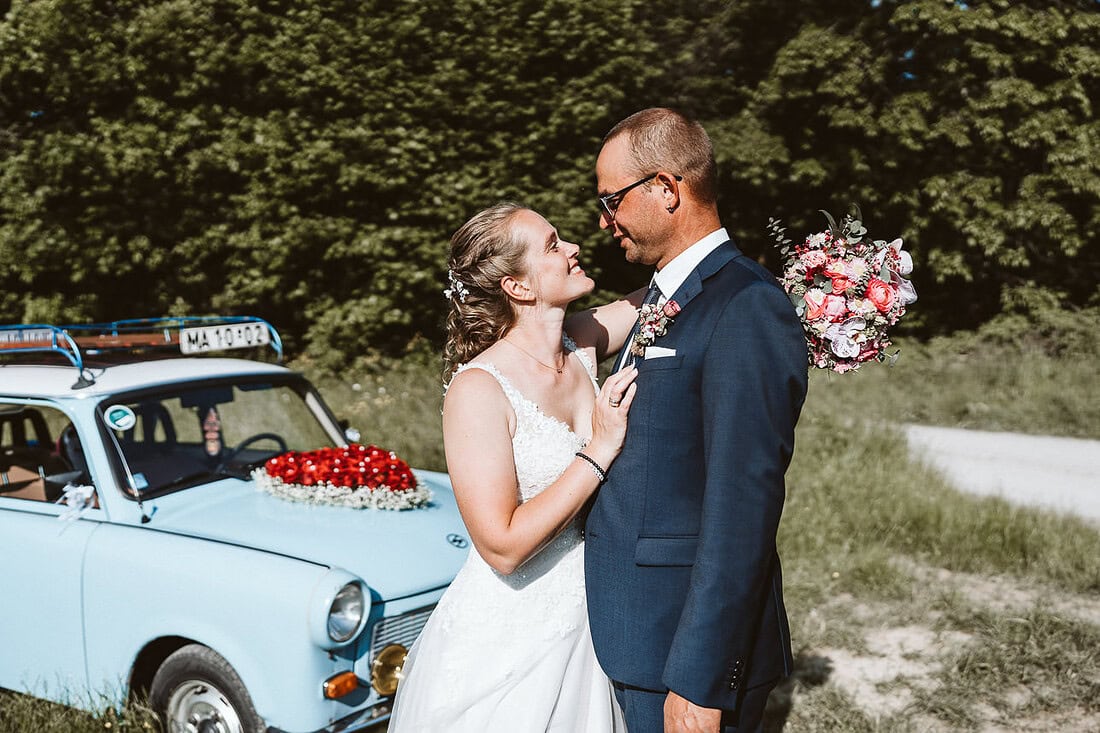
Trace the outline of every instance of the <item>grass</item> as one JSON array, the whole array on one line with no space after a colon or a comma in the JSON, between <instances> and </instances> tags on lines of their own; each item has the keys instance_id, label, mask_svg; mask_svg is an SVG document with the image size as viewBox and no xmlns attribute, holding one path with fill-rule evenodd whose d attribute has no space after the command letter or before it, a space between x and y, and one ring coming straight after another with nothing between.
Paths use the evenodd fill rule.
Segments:
<instances>
[{"instance_id":1,"label":"grass","mask_svg":"<svg viewBox=\"0 0 1100 733\"><path fill-rule=\"evenodd\" d=\"M816 392L834 391L846 397L873 396L876 419L998 431L1100 439L1100 400L1088 399L1100 382L1096 363L1100 362L1100 308L1073 313L1049 309L1028 317L1012 314L1001 316L979 330L922 342L899 338L900 357L894 369L874 366L843 375L816 373Z\"/></svg>"},{"instance_id":2,"label":"grass","mask_svg":"<svg viewBox=\"0 0 1100 733\"><path fill-rule=\"evenodd\" d=\"M1100 438L1100 401L1081 398L1100 390L1096 367L1098 325L1090 314L1086 323L1058 321L1037 339L1019 339L1017 324L1009 318L980 332L922 343L901 341L902 357L895 368L873 365L848 376L814 373L788 476L788 498L779 539L797 659L795 675L775 692L769 704L768 730L880 732L998 728L1009 730L1100 729L1100 532L1082 521L957 493L933 470L910 461L903 435L891 423L910 422L959 427ZM305 362L296 365L312 377L335 412L361 431L363 440L389 448L419 467L445 471L441 440L441 382L437 363L412 358L394 366L365 365L340 377L323 374ZM91 717L17 695L0 694L0 731L140 729L149 721L141 707ZM853 693L850 681L858 664L881 662L898 667ZM891 655L890 640L907 633L920 642ZM1092 617L1077 618L1062 611L1080 605L1092 610ZM1007 589L1004 599L981 585Z\"/></svg>"},{"instance_id":3,"label":"grass","mask_svg":"<svg viewBox=\"0 0 1100 733\"><path fill-rule=\"evenodd\" d=\"M1100 699L1100 627L1094 622L1064 617L1050 609L1060 599L1078 599L1100 612L1100 535L1095 526L1075 519L958 493L935 471L909 460L904 436L889 421L1100 438L1100 406L1079 397L1100 389L1092 355L1066 351L1056 358L1034 345L997 343L978 333L922 344L902 344L902 359L894 369L874 366L851 375L815 374L798 432L795 457L788 472L788 498L780 538L789 610L801 660L819 660L820 651L864 662L902 665L902 660L871 646L877 635L922 628L954 640L940 648L934 644L917 654L928 666L926 674L876 684L885 700L906 700L900 709L875 709L874 690L855 709L840 680L851 682L853 662L832 672L838 682L807 681L799 668L773 721L786 720L788 730L890 731L979 729L991 726L1014 730L1090 729L1100 722L1095 701ZM956 593L937 573L962 576L962 589L972 588L971 577L998 579L1021 594L1021 604L1006 608L995 598ZM869 405L874 409L854 416L851 405Z\"/></svg>"},{"instance_id":4,"label":"grass","mask_svg":"<svg viewBox=\"0 0 1100 733\"><path fill-rule=\"evenodd\" d=\"M790 611L802 660L814 660L814 647L841 649L868 655L867 629L931 624L937 633L958 633L968 638L931 673L912 693L912 700L902 712L873 714L862 709L835 684L809 682L801 667L784 694L789 705L772 714L771 723L786 721L788 730L896 731L970 728L1005 711L1059 713L1072 717L1079 708L1080 685L1054 684L1022 705L1007 703L1015 679L1043 679L1052 672L1051 657L1061 654L1081 662L1080 679L1100 680L1100 661L1080 651L1090 625L1071 623L1070 640L1051 634L1034 637L1035 654L1000 656L988 652L998 637L993 630L1015 629L1016 611L992 611L959 598L951 615L944 609L949 592L938 583L908 572L911 566L987 576L1007 575L1027 587L1038 586L1053 594L1100 594L1100 537L1094 527L1077 520L958 493L933 470L910 461L903 435L889 423L913 422L956 427L1100 438L1100 403L1080 398L1100 388L1092 351L1080 337L1067 349L1050 335L1044 340L1009 338L1016 330L1010 319L984 331L921 343L901 341L902 357L894 369L874 364L854 374L813 373L807 404L799 426L795 459L788 473L789 494L780 539ZM418 465L442 469L439 428L440 389L436 366L420 365L357 377L358 391L334 380L321 383L369 440L375 430ZM1091 321L1061 329L1069 335L1093 332ZM398 420L391 411L399 395L405 395ZM1045 619L1039 607L1028 610L1026 618ZM867 607L873 612L860 622L852 615ZM974 629L975 618L988 619L987 627Z\"/></svg>"},{"instance_id":5,"label":"grass","mask_svg":"<svg viewBox=\"0 0 1100 733\"><path fill-rule=\"evenodd\" d=\"M308 364L295 365L310 377L335 413L360 432L364 443L372 443L395 452L414 466L431 470L445 471L446 467L442 444L442 386L441 365L420 359L411 359L382 367L361 367L352 374L338 377L312 369Z\"/></svg>"},{"instance_id":6,"label":"grass","mask_svg":"<svg viewBox=\"0 0 1100 733\"><path fill-rule=\"evenodd\" d=\"M781 540L787 556L800 557L813 565L836 563L855 552L861 563L875 557L874 551L912 556L940 567L967 572L1026 574L1051 580L1074 592L1100 592L1100 555L1095 528L1081 521L1044 512L1023 509L996 498L977 498L955 492L934 470L909 462L904 436L892 428L854 426L837 432L829 399L819 398L807 405L796 439L796 454L788 473L788 497Z\"/></svg>"},{"instance_id":7,"label":"grass","mask_svg":"<svg viewBox=\"0 0 1100 733\"><path fill-rule=\"evenodd\" d=\"M834 685L806 684L797 673L789 696L792 708L772 719L785 719L790 730L894 731L911 730L970 730L984 723L1023 714L1068 716L1070 730L1084 694L1096 699L1100 680L1100 629L1089 623L1060 619L1036 604L1021 613L1013 609L992 610L959 597L948 603L946 586L909 572L910 566L995 577L1006 576L1022 587L1095 599L1100 609L1100 532L1082 521L958 493L933 471L909 461L903 434L892 428L838 419L851 393L825 385L816 375L796 439L796 454L788 473L788 498L779 540L794 639L805 660L821 649L839 649L866 660L881 658L866 641L874 632L918 626L964 635L968 639L912 690L912 701L899 713L867 716L852 710L852 700ZM1034 684L1023 702L1012 702L1013 689Z\"/></svg>"},{"instance_id":8,"label":"grass","mask_svg":"<svg viewBox=\"0 0 1100 733\"><path fill-rule=\"evenodd\" d=\"M961 613L945 619L944 623L973 632L973 641L951 658L941 674L943 685L933 700L923 700L923 704L941 706L940 716L967 725L975 723L972 699L988 700L1003 714L1014 716L1055 712L1074 702L1088 712L1100 712L1100 676L1095 675L1100 666L1100 628L1035 608L1023 614L1009 615L962 609ZM1032 693L1018 704L1012 704L1000 692L1022 686Z\"/></svg>"},{"instance_id":9,"label":"grass","mask_svg":"<svg viewBox=\"0 0 1100 733\"><path fill-rule=\"evenodd\" d=\"M894 368L872 365L848 374L818 373L815 386L819 391L834 390L844 395L872 395L876 418L897 422L1100 439L1100 400L1082 400L1087 385L1097 383L1097 359L1091 355L1069 354L1055 360L1036 346L999 345L976 338L957 337L924 343L899 339L900 357Z\"/></svg>"},{"instance_id":10,"label":"grass","mask_svg":"<svg viewBox=\"0 0 1100 733\"><path fill-rule=\"evenodd\" d=\"M97 714L90 714L75 709L14 693L0 692L0 733L102 733L116 731L124 733L142 733L160 730L160 725L150 709L136 702L120 712L108 707Z\"/></svg>"}]
</instances>

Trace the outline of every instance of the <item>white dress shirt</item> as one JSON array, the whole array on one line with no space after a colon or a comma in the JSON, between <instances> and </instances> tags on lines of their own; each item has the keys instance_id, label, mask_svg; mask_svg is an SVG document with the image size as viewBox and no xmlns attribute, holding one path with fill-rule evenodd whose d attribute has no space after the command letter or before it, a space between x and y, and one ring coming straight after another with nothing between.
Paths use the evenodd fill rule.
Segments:
<instances>
[{"instance_id":1,"label":"white dress shirt","mask_svg":"<svg viewBox=\"0 0 1100 733\"><path fill-rule=\"evenodd\" d=\"M673 295L699 263L719 246L730 239L725 228L720 228L704 237L679 254L661 269L655 272L653 278L660 290L662 295L657 303L662 304Z\"/></svg>"}]
</instances>

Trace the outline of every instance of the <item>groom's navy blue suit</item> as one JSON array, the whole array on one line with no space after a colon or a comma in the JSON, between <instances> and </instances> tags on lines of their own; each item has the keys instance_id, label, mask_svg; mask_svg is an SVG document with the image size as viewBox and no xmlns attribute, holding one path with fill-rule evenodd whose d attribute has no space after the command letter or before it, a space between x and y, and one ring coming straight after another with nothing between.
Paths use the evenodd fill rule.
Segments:
<instances>
[{"instance_id":1,"label":"groom's navy blue suit","mask_svg":"<svg viewBox=\"0 0 1100 733\"><path fill-rule=\"evenodd\" d=\"M769 689L791 671L792 659L775 538L785 496L784 475L793 451L794 430L807 387L807 346L800 322L775 277L727 242L708 255L671 297L682 309L656 346L675 349L675 355L641 360L624 449L612 465L586 523L586 583L593 641L602 668L616 683L661 692L670 689L698 705L730 711L724 721L756 727Z\"/></svg>"}]
</instances>

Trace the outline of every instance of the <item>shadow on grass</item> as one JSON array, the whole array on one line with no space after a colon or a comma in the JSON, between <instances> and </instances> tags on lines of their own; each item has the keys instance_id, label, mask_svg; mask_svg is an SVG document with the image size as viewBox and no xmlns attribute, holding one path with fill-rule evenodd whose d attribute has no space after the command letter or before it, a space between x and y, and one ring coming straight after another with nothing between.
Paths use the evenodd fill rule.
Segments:
<instances>
[{"instance_id":1,"label":"shadow on grass","mask_svg":"<svg viewBox=\"0 0 1100 733\"><path fill-rule=\"evenodd\" d=\"M827 682L833 671L832 661L828 657L806 652L800 652L795 656L793 674L784 680L773 690L768 699L764 716L763 727L764 733L779 733L783 731L796 701L796 693L799 688L812 688L820 686Z\"/></svg>"}]
</instances>

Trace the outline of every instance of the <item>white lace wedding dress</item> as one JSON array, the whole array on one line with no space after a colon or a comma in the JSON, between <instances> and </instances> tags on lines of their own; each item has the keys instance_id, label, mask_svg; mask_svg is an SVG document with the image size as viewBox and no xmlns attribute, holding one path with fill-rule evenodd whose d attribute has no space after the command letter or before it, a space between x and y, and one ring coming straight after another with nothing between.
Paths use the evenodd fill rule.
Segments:
<instances>
[{"instance_id":1,"label":"white lace wedding dress","mask_svg":"<svg viewBox=\"0 0 1100 733\"><path fill-rule=\"evenodd\" d=\"M408 655L389 727L390 733L428 733L436 731L480 733L585 733L626 732L611 686L593 654L585 600L583 542L579 524L574 522L513 574L505 577L491 568L474 549L438 605ZM513 448L521 502L529 500L555 481L584 443L564 422L543 413L537 405L520 394L496 368L488 364L464 364L455 374L470 368L481 368L497 378L517 417ZM572 351L592 376L594 370L583 352Z\"/></svg>"}]
</instances>

